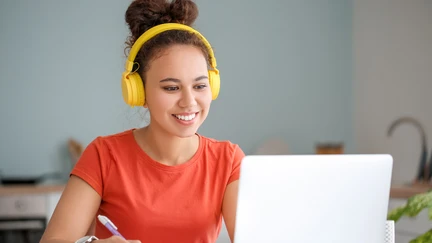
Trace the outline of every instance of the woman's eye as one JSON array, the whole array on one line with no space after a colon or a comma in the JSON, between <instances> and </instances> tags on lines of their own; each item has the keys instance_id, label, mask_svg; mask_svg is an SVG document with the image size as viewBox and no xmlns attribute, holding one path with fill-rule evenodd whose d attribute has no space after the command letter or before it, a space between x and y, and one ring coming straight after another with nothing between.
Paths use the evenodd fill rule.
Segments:
<instances>
[{"instance_id":1,"label":"woman's eye","mask_svg":"<svg viewBox=\"0 0 432 243\"><path fill-rule=\"evenodd\" d=\"M164 87L163 89L167 91L173 91L178 90L178 87L172 86L168 86L170 87Z\"/></svg>"},{"instance_id":2,"label":"woman's eye","mask_svg":"<svg viewBox=\"0 0 432 243\"><path fill-rule=\"evenodd\" d=\"M204 84L201 85L198 85L194 87L197 89L203 89L208 86Z\"/></svg>"}]
</instances>

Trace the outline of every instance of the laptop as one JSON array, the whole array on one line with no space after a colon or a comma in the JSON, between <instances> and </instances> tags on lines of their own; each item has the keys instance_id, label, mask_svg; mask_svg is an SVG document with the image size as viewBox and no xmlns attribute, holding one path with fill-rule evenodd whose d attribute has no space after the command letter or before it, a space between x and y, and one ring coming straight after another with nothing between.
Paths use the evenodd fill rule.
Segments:
<instances>
[{"instance_id":1,"label":"laptop","mask_svg":"<svg viewBox=\"0 0 432 243\"><path fill-rule=\"evenodd\" d=\"M385 239L385 225L387 217L393 162L391 155L379 154L375 155L262 155L246 156L242 162L239 189L236 222L235 243L383 243Z\"/></svg>"}]
</instances>

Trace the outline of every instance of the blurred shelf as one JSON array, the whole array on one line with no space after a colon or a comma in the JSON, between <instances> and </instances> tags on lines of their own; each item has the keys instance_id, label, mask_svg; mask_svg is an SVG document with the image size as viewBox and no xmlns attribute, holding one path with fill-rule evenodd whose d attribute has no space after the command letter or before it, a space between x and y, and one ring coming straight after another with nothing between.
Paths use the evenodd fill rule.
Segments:
<instances>
[{"instance_id":1,"label":"blurred shelf","mask_svg":"<svg viewBox=\"0 0 432 243\"><path fill-rule=\"evenodd\" d=\"M8 185L4 186L0 186L0 196L6 195L17 194L42 194L51 193L62 192L65 186L66 185Z\"/></svg>"},{"instance_id":2,"label":"blurred shelf","mask_svg":"<svg viewBox=\"0 0 432 243\"><path fill-rule=\"evenodd\" d=\"M390 198L397 198L406 199L418 194L424 193L430 190L432 190L432 184L428 183L423 183L415 182L414 184L408 185L392 186L390 192Z\"/></svg>"}]
</instances>

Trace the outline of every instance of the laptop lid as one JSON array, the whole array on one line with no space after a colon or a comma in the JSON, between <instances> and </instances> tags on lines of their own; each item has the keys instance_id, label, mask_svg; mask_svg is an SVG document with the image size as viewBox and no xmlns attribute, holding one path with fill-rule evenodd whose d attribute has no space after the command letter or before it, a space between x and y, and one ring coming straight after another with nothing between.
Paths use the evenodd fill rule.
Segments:
<instances>
[{"instance_id":1,"label":"laptop lid","mask_svg":"<svg viewBox=\"0 0 432 243\"><path fill-rule=\"evenodd\" d=\"M387 217L393 160L390 155L279 155L271 156L267 155L259 156L245 156L242 162L237 209L235 239L235 243L261 243L265 242L278 243L292 242L299 243L384 243L385 231L385 222Z\"/></svg>"}]
</instances>

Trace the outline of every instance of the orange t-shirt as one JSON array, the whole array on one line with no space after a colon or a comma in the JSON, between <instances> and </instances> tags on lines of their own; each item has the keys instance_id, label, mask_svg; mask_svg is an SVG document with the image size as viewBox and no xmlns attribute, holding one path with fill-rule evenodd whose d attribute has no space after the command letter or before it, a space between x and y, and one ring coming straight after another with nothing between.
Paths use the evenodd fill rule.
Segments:
<instances>
[{"instance_id":1,"label":"orange t-shirt","mask_svg":"<svg viewBox=\"0 0 432 243\"><path fill-rule=\"evenodd\" d=\"M98 213L106 216L118 227L118 231L127 239L137 239L147 243L211 243L215 242L220 232L222 220L221 210L224 193L228 184L239 179L240 164L244 154L238 145L225 141L218 141L198 135L200 140L199 147L195 155L188 162L175 166L169 166L158 163L149 157L139 146L134 137L131 129L117 134L97 138L89 144L71 173L83 179L103 198ZM97 220L96 229L96 236L103 239L113 235Z\"/></svg>"}]
</instances>

